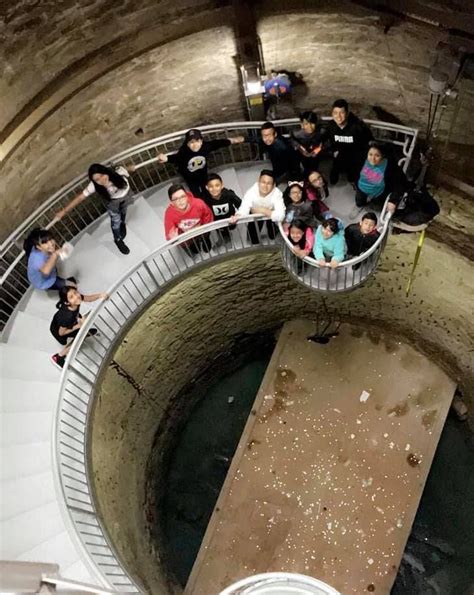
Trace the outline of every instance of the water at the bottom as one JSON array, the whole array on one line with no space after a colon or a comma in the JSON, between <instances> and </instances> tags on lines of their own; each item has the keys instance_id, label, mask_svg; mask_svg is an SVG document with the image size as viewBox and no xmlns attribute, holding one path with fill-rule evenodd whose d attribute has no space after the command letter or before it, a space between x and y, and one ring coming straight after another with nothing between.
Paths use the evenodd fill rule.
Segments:
<instances>
[{"instance_id":1,"label":"water at the bottom","mask_svg":"<svg viewBox=\"0 0 474 595\"><path fill-rule=\"evenodd\" d=\"M163 513L163 530L165 535L168 562L178 581L184 586L190 573L219 493L270 358L270 354L244 366L216 383L196 407L180 437L170 463ZM474 453L473 438L466 425L448 417L395 584L391 595L472 595L474 591Z\"/></svg>"}]
</instances>

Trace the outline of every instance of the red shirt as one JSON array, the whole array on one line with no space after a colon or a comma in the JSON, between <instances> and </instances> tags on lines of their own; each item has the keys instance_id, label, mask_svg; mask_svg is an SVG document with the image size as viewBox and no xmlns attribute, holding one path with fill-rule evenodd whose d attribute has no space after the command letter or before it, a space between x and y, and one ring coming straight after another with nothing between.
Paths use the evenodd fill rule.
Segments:
<instances>
[{"instance_id":1,"label":"red shirt","mask_svg":"<svg viewBox=\"0 0 474 595\"><path fill-rule=\"evenodd\" d=\"M188 199L188 208L184 211L179 210L171 203L167 208L165 214L165 236L167 240L171 239L170 233L173 228L177 229L179 235L198 226L212 222L214 218L211 210L204 201L193 196L191 192L186 192Z\"/></svg>"}]
</instances>

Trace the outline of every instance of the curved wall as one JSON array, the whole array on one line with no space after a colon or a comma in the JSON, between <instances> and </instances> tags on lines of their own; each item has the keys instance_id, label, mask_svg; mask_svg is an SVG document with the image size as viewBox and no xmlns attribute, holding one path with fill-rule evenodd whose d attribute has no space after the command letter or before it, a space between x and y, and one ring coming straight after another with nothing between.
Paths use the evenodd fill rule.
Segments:
<instances>
[{"instance_id":1,"label":"curved wall","mask_svg":"<svg viewBox=\"0 0 474 595\"><path fill-rule=\"evenodd\" d=\"M0 220L0 239L5 237L55 190L86 169L92 160L100 161L145 139L195 125L246 118L235 61L236 45L229 2L153 2L146 0L142 3L68 0L59 10L56 4L25 0L7 9L3 27L6 57L4 100L6 119L17 117L21 129L22 116L16 110L35 100L47 113L1 163L2 216ZM375 117L370 107L377 104L406 123L425 127L428 102L427 77L436 44L446 35L438 29L398 19L385 35L379 14L344 0L335 6L332 2L276 2L259 3L258 26L267 67L301 70L307 84L307 92L295 91L296 107L315 108L326 114L335 95L346 96L363 115ZM470 115L474 101L474 86L468 81L452 135L456 143L472 142L474 121ZM443 115L443 127L450 124L451 107ZM55 103L55 91L67 93ZM143 135L134 135L141 127Z\"/></svg>"},{"instance_id":2,"label":"curved wall","mask_svg":"<svg viewBox=\"0 0 474 595\"><path fill-rule=\"evenodd\" d=\"M373 324L395 339L397 334L432 358L460 383L467 395L474 385L471 353L473 331L471 298L473 291L472 265L468 260L436 242L427 239L412 295L407 299L404 293L410 265L416 246L416 237L401 235L390 238L379 272L365 286L349 294L328 296L313 293L291 281L276 252L262 252L223 261L193 274L156 300L127 333L113 357L114 363L104 373L93 415L91 461L100 513L117 549L130 571L151 593L166 592L172 582L161 559L158 541L150 538L155 505L147 499L147 469L159 469L176 429L189 413L190 404L179 400L180 391L214 363L219 354L228 351L243 333L253 333L280 325L283 321L299 317L327 317L328 313L340 319L361 324L369 334ZM148 459L153 447L157 460ZM159 484L160 478L155 476L150 480Z\"/></svg>"}]
</instances>

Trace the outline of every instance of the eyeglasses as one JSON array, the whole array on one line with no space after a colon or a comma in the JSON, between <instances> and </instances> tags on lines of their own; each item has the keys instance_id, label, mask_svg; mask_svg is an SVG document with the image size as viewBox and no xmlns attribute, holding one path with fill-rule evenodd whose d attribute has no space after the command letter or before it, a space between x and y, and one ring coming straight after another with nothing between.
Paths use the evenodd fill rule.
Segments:
<instances>
[{"instance_id":1,"label":"eyeglasses","mask_svg":"<svg viewBox=\"0 0 474 595\"><path fill-rule=\"evenodd\" d=\"M171 202L176 202L180 200L183 200L187 198L186 194L181 194L183 195L180 195L170 199Z\"/></svg>"}]
</instances>

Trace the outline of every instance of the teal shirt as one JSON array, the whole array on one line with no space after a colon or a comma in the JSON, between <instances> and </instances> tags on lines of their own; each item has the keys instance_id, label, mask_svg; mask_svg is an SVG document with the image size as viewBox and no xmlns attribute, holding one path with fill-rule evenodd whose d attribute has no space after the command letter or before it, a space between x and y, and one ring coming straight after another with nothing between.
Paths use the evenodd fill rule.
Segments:
<instances>
[{"instance_id":1,"label":"teal shirt","mask_svg":"<svg viewBox=\"0 0 474 595\"><path fill-rule=\"evenodd\" d=\"M315 258L319 260L327 258L334 259L340 262L344 260L346 252L345 240L343 230L336 233L328 239L325 239L322 234L322 226L320 225L316 232L316 239L314 251Z\"/></svg>"}]
</instances>

